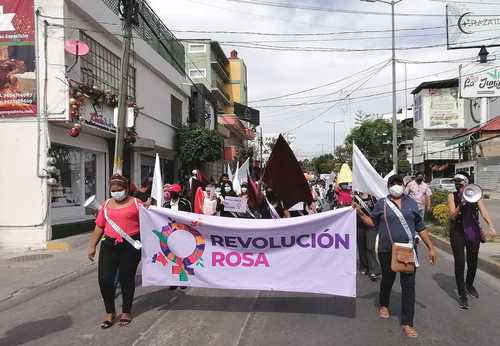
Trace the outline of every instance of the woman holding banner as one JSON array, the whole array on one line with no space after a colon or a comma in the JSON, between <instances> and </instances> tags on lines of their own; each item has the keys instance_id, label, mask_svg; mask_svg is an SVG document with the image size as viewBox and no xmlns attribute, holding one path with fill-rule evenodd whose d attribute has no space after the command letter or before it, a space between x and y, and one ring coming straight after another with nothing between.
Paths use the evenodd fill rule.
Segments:
<instances>
[{"instance_id":1,"label":"woman holding banner","mask_svg":"<svg viewBox=\"0 0 500 346\"><path fill-rule=\"evenodd\" d=\"M418 335L413 325L415 300L415 274L418 261L415 250L415 239L417 232L427 247L429 260L433 265L436 261L436 252L424 224L415 201L404 194L403 180L402 176L392 176L388 179L389 197L378 200L370 217L364 213L356 206L358 217L369 227L376 227L379 236L378 255L382 273L379 298L379 317L385 319L390 318L389 305L392 288L397 272L399 272L402 292L402 298L401 327L406 336L414 338Z\"/></svg>"},{"instance_id":2,"label":"woman holding banner","mask_svg":"<svg viewBox=\"0 0 500 346\"><path fill-rule=\"evenodd\" d=\"M128 194L129 180L117 173L109 178L109 187L111 198L104 202L103 207L99 210L94 231L91 236L88 257L92 262L95 256L97 243L101 240L98 265L98 276L99 284L107 315L105 320L101 324L101 328L106 329L113 325L116 317L115 302L115 278L118 271L123 302L122 307L122 314L119 321L119 326L126 326L132 321L130 316L135 289L135 275L141 256L141 251L128 242L139 241L139 207L142 203L139 199L132 197Z\"/></svg>"}]
</instances>

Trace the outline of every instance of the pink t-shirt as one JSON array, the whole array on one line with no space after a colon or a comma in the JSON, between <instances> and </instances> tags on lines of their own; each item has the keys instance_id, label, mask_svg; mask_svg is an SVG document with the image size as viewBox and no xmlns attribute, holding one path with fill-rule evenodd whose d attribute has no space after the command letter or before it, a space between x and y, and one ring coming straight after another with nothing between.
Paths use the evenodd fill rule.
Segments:
<instances>
[{"instance_id":1,"label":"pink t-shirt","mask_svg":"<svg viewBox=\"0 0 500 346\"><path fill-rule=\"evenodd\" d=\"M139 205L143 205L141 201L135 198L134 197L134 202L127 206L122 208L109 208L108 204L109 200L105 202L104 206L99 211L96 220L96 225L104 230L104 236L115 239L117 244L123 242L122 238L112 227L106 220L104 213L104 209L107 208L108 218L115 222L124 232L131 236L135 235L139 233Z\"/></svg>"},{"instance_id":2,"label":"pink t-shirt","mask_svg":"<svg viewBox=\"0 0 500 346\"><path fill-rule=\"evenodd\" d=\"M431 196L432 194L431 190L428 185L424 182L422 182L419 184L414 180L413 179L406 187L405 192L412 198L417 202L419 209L424 209L425 207L426 196Z\"/></svg>"}]
</instances>

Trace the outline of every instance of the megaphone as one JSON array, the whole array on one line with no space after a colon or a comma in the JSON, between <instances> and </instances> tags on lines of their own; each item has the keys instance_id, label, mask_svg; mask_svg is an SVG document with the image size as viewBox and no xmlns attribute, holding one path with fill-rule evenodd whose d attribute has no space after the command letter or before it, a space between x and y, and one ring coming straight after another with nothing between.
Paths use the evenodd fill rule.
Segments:
<instances>
[{"instance_id":1,"label":"megaphone","mask_svg":"<svg viewBox=\"0 0 500 346\"><path fill-rule=\"evenodd\" d=\"M93 212L96 213L100 207L100 203L97 201L96 196L97 195L92 195L83 203L84 208L89 209Z\"/></svg>"},{"instance_id":2,"label":"megaphone","mask_svg":"<svg viewBox=\"0 0 500 346\"><path fill-rule=\"evenodd\" d=\"M468 185L464 187L462 198L464 202L471 203L476 203L483 198L483 194L482 190L480 186L475 184L468 184Z\"/></svg>"}]
</instances>

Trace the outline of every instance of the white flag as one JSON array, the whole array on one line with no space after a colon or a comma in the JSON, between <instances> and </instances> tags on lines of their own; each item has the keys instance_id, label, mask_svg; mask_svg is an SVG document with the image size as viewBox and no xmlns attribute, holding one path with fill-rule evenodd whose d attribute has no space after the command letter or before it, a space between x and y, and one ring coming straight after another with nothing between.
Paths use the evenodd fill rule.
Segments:
<instances>
[{"instance_id":1,"label":"white flag","mask_svg":"<svg viewBox=\"0 0 500 346\"><path fill-rule=\"evenodd\" d=\"M393 170L391 170L385 177L384 175L384 179L386 182L389 178L390 177L394 175L395 175L395 171Z\"/></svg>"},{"instance_id":2,"label":"white flag","mask_svg":"<svg viewBox=\"0 0 500 346\"><path fill-rule=\"evenodd\" d=\"M237 162L237 166L232 181L233 189L237 195L239 195L241 191L241 187L239 179L239 170L240 170L239 166L239 162Z\"/></svg>"},{"instance_id":3,"label":"white flag","mask_svg":"<svg viewBox=\"0 0 500 346\"><path fill-rule=\"evenodd\" d=\"M243 182L248 182L248 175L250 174L249 165L249 160L247 157L247 159L239 168L237 176L240 184L240 187Z\"/></svg>"},{"instance_id":4,"label":"white flag","mask_svg":"<svg viewBox=\"0 0 500 346\"><path fill-rule=\"evenodd\" d=\"M363 154L358 147L354 143L353 148L353 160L352 183L352 190L355 191L368 193L376 197L377 199L386 197L388 195L387 182L373 167Z\"/></svg>"},{"instance_id":5,"label":"white flag","mask_svg":"<svg viewBox=\"0 0 500 346\"><path fill-rule=\"evenodd\" d=\"M230 181L234 180L233 179L233 174L230 166L228 162L227 167L227 172L226 172L228 175Z\"/></svg>"},{"instance_id":6,"label":"white flag","mask_svg":"<svg viewBox=\"0 0 500 346\"><path fill-rule=\"evenodd\" d=\"M153 181L152 183L151 198L154 198L157 202L157 206L163 206L163 187L161 171L160 162L158 154L156 154Z\"/></svg>"}]
</instances>

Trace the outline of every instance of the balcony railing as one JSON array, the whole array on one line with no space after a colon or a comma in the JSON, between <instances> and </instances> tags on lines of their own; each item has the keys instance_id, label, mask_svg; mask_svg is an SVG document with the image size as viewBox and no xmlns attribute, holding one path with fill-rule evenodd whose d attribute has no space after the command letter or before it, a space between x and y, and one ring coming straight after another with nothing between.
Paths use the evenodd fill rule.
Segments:
<instances>
[{"instance_id":1,"label":"balcony railing","mask_svg":"<svg viewBox=\"0 0 500 346\"><path fill-rule=\"evenodd\" d=\"M138 25L134 26L134 31L158 53L165 60L175 68L181 74L185 75L185 54L184 47L151 8L145 0L136 0L138 5ZM119 7L120 0L101 0L118 16L120 16Z\"/></svg>"}]
</instances>

